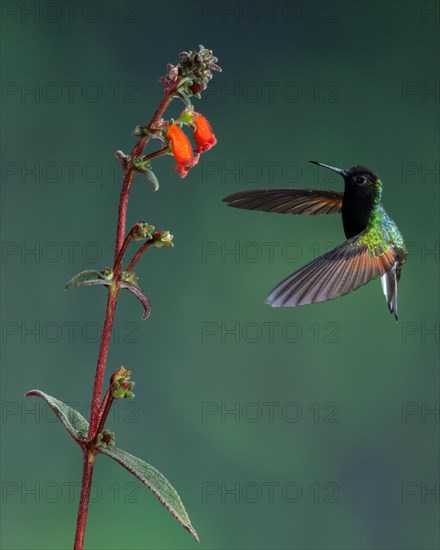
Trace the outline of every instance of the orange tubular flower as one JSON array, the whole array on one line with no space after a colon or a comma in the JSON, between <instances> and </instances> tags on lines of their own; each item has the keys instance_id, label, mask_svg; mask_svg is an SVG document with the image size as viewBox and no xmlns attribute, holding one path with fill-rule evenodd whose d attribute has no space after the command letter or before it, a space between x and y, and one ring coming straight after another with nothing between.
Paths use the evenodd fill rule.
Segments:
<instances>
[{"instance_id":1,"label":"orange tubular flower","mask_svg":"<svg viewBox=\"0 0 440 550\"><path fill-rule=\"evenodd\" d=\"M194 133L194 138L197 144L197 148L198 152L203 152L208 150L216 144L217 140L207 119L199 113L194 113L197 115L194 121L194 125L197 127Z\"/></svg>"},{"instance_id":2,"label":"orange tubular flower","mask_svg":"<svg viewBox=\"0 0 440 550\"><path fill-rule=\"evenodd\" d=\"M177 164L174 168L179 174L181 178L184 178L187 174L190 168L197 164L200 155L194 157L191 144L188 138L178 125L169 125L166 131L166 137L170 140L173 154Z\"/></svg>"}]
</instances>

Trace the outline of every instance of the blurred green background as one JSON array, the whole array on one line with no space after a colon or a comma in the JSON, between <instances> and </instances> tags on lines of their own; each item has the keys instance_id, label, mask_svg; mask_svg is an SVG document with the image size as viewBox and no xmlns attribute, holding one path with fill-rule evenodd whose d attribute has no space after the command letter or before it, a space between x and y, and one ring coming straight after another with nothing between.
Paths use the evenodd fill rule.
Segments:
<instances>
[{"instance_id":1,"label":"blurred green background","mask_svg":"<svg viewBox=\"0 0 440 550\"><path fill-rule=\"evenodd\" d=\"M2 425L2 547L6 549L61 549L72 547L81 472L81 453L43 404L22 395L35 386L87 413L106 295L101 288L62 291L67 279L85 268L100 268L111 263L121 174L112 153L119 148L128 153L134 144L133 127L148 121L161 98L161 85L157 82L168 62L177 62L179 52L202 44L214 50L223 69L196 107L211 121L219 142L182 181L172 169L172 157L158 159L153 166L162 186L157 194L139 176L131 194L128 223L144 220L175 234L175 249L151 250L139 265L140 284L152 300L153 312L148 322L140 322L141 308L130 294L120 296L108 372L123 364L135 372L136 400L119 405L107 426L117 433L118 445L158 467L177 488L206 549L427 549L439 547L439 360L439 160L438 5L434 2L232 2L2 2ZM264 305L265 295L284 277L344 237L339 217L304 218L231 210L220 201L227 193L257 187L318 187L341 190L342 180L307 163L310 158L344 167L363 163L378 173L384 184L384 206L400 227L411 251L399 286L400 322L389 315L378 281L336 301L295 309L272 309ZM105 457L98 459L86 543L89 549L192 549L198 545L133 477ZM167 115L177 117L182 106L175 101Z\"/></svg>"}]
</instances>

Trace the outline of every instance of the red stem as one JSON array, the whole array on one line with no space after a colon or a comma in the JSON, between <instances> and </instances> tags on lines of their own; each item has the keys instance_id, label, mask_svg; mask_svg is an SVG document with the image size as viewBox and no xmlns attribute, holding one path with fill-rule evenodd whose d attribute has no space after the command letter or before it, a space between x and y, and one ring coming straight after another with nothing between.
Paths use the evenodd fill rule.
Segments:
<instances>
[{"instance_id":1,"label":"red stem","mask_svg":"<svg viewBox=\"0 0 440 550\"><path fill-rule=\"evenodd\" d=\"M120 273L123 257L127 249L129 244L133 238L132 234L132 230L126 237L120 250L117 258L116 259L113 270L113 274L116 279Z\"/></svg>"},{"instance_id":2,"label":"red stem","mask_svg":"<svg viewBox=\"0 0 440 550\"><path fill-rule=\"evenodd\" d=\"M74 545L74 550L81 550L83 549L88 510L89 499L95 460L96 457L95 453L89 451L85 451L84 456L83 469L82 482L76 529Z\"/></svg>"},{"instance_id":3,"label":"red stem","mask_svg":"<svg viewBox=\"0 0 440 550\"><path fill-rule=\"evenodd\" d=\"M125 237L126 225L126 214L129 195L132 183L135 175L135 171L132 167L130 162L125 174L120 195L118 214L118 221L114 262L116 264L120 251L122 248Z\"/></svg>"},{"instance_id":4,"label":"red stem","mask_svg":"<svg viewBox=\"0 0 440 550\"><path fill-rule=\"evenodd\" d=\"M146 242L137 250L129 264L126 270L128 272L132 271L135 265L143 253L153 244L153 240L151 240Z\"/></svg>"},{"instance_id":5,"label":"red stem","mask_svg":"<svg viewBox=\"0 0 440 550\"><path fill-rule=\"evenodd\" d=\"M90 442L96 437L99 420L99 414L102 389L104 380L106 363L107 359L115 311L120 288L116 285L109 288L108 298L105 318L101 342L99 352L92 396L90 424L89 428L88 437Z\"/></svg>"},{"instance_id":6,"label":"red stem","mask_svg":"<svg viewBox=\"0 0 440 550\"><path fill-rule=\"evenodd\" d=\"M105 403L103 400L103 406L101 407L102 411L100 414L100 418L97 433L98 434L102 433L103 429L104 429L105 423L111 408L114 398L113 396L109 391L107 395L106 393L106 398Z\"/></svg>"},{"instance_id":7,"label":"red stem","mask_svg":"<svg viewBox=\"0 0 440 550\"><path fill-rule=\"evenodd\" d=\"M115 251L115 263L124 241L126 225L126 214L129 194L135 173L132 159L140 156L152 135L147 135L139 140L133 149L130 156L130 160L127 165L120 196L120 200L118 214L118 222ZM156 130L155 126L174 97L175 89L179 86L175 85L173 89L169 90L164 96L149 124L148 129ZM154 155L147 158L153 158Z\"/></svg>"},{"instance_id":8,"label":"red stem","mask_svg":"<svg viewBox=\"0 0 440 550\"><path fill-rule=\"evenodd\" d=\"M119 278L116 274L115 282L109 289L105 318L99 351L92 395L90 422L88 436L88 441L84 449L84 460L81 490L76 529L74 550L79 550L83 549L91 487L96 453L93 449L98 430L108 413L107 405L111 405L112 400L106 401L102 410L100 404L111 334L119 291ZM139 140L133 149L124 171L125 171L119 202L114 264L119 270L118 259L125 240L127 207L130 190L136 172L133 163L132 159L141 156L151 137L150 133ZM147 129L156 130L156 126L172 99L176 96L176 90L178 86L178 81L176 84L165 93L149 124ZM147 158L158 156L157 152ZM165 154L166 150L160 150L160 154Z\"/></svg>"},{"instance_id":9,"label":"red stem","mask_svg":"<svg viewBox=\"0 0 440 550\"><path fill-rule=\"evenodd\" d=\"M143 157L142 158L143 161L148 161L156 157L160 156L169 152L171 150L170 149L169 145L167 145L162 148Z\"/></svg>"},{"instance_id":10,"label":"red stem","mask_svg":"<svg viewBox=\"0 0 440 550\"><path fill-rule=\"evenodd\" d=\"M111 389L111 384L110 384L102 401L99 412L100 424L103 414L104 410L105 411L108 401L110 397Z\"/></svg>"}]
</instances>

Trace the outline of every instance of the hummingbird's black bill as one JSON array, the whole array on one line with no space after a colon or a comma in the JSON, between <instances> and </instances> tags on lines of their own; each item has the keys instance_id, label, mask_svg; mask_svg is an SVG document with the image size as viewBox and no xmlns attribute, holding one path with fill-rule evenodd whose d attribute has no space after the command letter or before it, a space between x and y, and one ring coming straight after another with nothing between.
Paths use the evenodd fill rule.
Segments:
<instances>
[{"instance_id":1,"label":"hummingbird's black bill","mask_svg":"<svg viewBox=\"0 0 440 550\"><path fill-rule=\"evenodd\" d=\"M340 174L343 176L347 175L346 174L346 171L340 168L332 166L322 163L315 161L309 161L309 162L328 169L335 172Z\"/></svg>"}]
</instances>

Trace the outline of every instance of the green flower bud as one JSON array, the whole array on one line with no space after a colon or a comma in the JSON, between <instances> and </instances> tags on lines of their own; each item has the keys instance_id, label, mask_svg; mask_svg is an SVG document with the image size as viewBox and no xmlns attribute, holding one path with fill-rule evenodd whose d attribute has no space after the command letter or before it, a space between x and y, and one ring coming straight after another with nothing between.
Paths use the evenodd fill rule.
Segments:
<instances>
[{"instance_id":1,"label":"green flower bud","mask_svg":"<svg viewBox=\"0 0 440 550\"><path fill-rule=\"evenodd\" d=\"M174 246L173 241L173 235L168 231L160 231L155 233L154 237L154 241L153 245L157 248L161 248L169 246L173 247Z\"/></svg>"},{"instance_id":2,"label":"green flower bud","mask_svg":"<svg viewBox=\"0 0 440 550\"><path fill-rule=\"evenodd\" d=\"M123 366L121 366L118 370L113 373L111 379L110 383L112 384L115 382L125 378L128 379L130 378L132 373L127 369Z\"/></svg>"},{"instance_id":3,"label":"green flower bud","mask_svg":"<svg viewBox=\"0 0 440 550\"><path fill-rule=\"evenodd\" d=\"M107 267L105 267L103 271L101 273L104 278L108 280L112 280L113 278L113 271L111 268Z\"/></svg>"},{"instance_id":4,"label":"green flower bud","mask_svg":"<svg viewBox=\"0 0 440 550\"><path fill-rule=\"evenodd\" d=\"M137 285L137 282L138 278L134 272L128 272L124 271L122 274L121 278L123 282L132 283L130 284Z\"/></svg>"},{"instance_id":5,"label":"green flower bud","mask_svg":"<svg viewBox=\"0 0 440 550\"><path fill-rule=\"evenodd\" d=\"M111 447L115 446L116 440L115 433L105 429L102 433L98 434L97 441L97 446L110 447L111 445Z\"/></svg>"},{"instance_id":6,"label":"green flower bud","mask_svg":"<svg viewBox=\"0 0 440 550\"><path fill-rule=\"evenodd\" d=\"M136 383L131 381L130 382L131 372L124 367L120 367L112 376L111 381L111 392L114 399L120 399L133 398L135 394L131 391Z\"/></svg>"},{"instance_id":7,"label":"green flower bud","mask_svg":"<svg viewBox=\"0 0 440 550\"><path fill-rule=\"evenodd\" d=\"M111 390L113 398L120 400L120 399L133 398L135 394L131 391L134 387L136 383L131 381L125 380L121 381L118 381L113 384Z\"/></svg>"},{"instance_id":8,"label":"green flower bud","mask_svg":"<svg viewBox=\"0 0 440 550\"><path fill-rule=\"evenodd\" d=\"M151 225L145 222L139 222L134 225L131 231L133 239L137 241L144 240L150 240L153 238L152 233L155 228Z\"/></svg>"},{"instance_id":9,"label":"green flower bud","mask_svg":"<svg viewBox=\"0 0 440 550\"><path fill-rule=\"evenodd\" d=\"M176 65L167 64L167 74L159 79L163 83L165 90L169 90L178 83L178 91L185 103L190 107L190 102L189 97L193 95L197 97L205 90L209 82L212 78L212 71L217 71L221 72L221 68L217 64L217 60L212 51L207 49L199 45L199 51L180 52L180 62Z\"/></svg>"}]
</instances>

